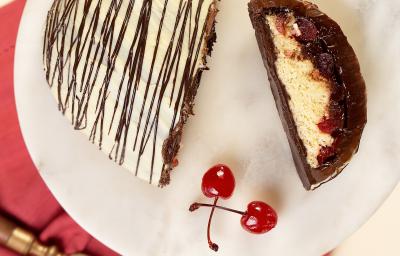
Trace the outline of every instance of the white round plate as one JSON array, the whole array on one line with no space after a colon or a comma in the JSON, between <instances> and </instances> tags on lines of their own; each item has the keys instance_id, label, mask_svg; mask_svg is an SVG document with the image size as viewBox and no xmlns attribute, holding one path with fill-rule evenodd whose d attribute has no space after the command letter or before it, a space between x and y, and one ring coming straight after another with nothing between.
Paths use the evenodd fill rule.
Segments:
<instances>
[{"instance_id":1,"label":"white round plate","mask_svg":"<svg viewBox=\"0 0 400 256\"><path fill-rule=\"evenodd\" d=\"M286 138L275 107L247 11L247 1L221 1L217 27L218 39L210 64L211 70L204 75L196 102L196 115L190 119L185 131L179 166L173 173L171 185L163 189L153 187L139 180L111 161L68 123L59 111L46 83L42 65L42 33L47 12L52 0L27 1L18 36L15 64L15 91L21 127L29 151L44 180L61 204L77 222L102 242L123 255L168 255L179 256L214 255L207 246L206 229L209 210L205 208L189 214L188 207L194 201L211 202L202 195L200 188L201 178L205 170L216 162L224 162L231 166L237 178L236 190L230 201L220 201L223 205L243 210L251 200L264 200L277 209L279 216L278 226L272 232L258 236L242 231L239 215L217 211L212 226L212 236L220 246L219 255L240 255L303 256L319 256L336 246L365 222L390 193L399 180L400 144L399 126L400 108L400 73L397 68L400 57L400 33L396 32L400 26L400 2L389 0L356 0L316 1L325 12L338 21L358 54L368 88L368 106L369 120L359 151L342 175L314 192L307 192L303 189L294 167Z\"/></svg>"}]
</instances>

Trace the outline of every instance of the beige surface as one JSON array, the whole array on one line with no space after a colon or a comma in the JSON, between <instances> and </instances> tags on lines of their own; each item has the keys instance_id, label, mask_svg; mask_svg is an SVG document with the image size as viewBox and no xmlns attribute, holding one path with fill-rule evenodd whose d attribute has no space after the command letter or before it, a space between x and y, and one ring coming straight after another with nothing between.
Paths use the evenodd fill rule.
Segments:
<instances>
[{"instance_id":1,"label":"beige surface","mask_svg":"<svg viewBox=\"0 0 400 256\"><path fill-rule=\"evenodd\" d=\"M0 0L0 7L4 6L9 3L15 0Z\"/></svg>"},{"instance_id":2,"label":"beige surface","mask_svg":"<svg viewBox=\"0 0 400 256\"><path fill-rule=\"evenodd\" d=\"M400 219L400 185L398 185L396 189L383 205L367 223L334 252L333 256L395 256L400 255L399 237Z\"/></svg>"}]
</instances>

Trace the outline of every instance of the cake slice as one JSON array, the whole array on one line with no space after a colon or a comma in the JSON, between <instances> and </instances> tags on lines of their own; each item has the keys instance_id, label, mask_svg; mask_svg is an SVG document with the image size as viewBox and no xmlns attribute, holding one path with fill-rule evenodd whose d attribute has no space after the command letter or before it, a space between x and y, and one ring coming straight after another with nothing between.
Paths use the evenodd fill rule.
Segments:
<instances>
[{"instance_id":1,"label":"cake slice","mask_svg":"<svg viewBox=\"0 0 400 256\"><path fill-rule=\"evenodd\" d=\"M59 110L68 118L76 130L80 130L112 160L128 169L138 177L152 184L162 186L167 185L170 180L170 172L177 163L176 157L179 150L183 127L192 111L195 97L202 73L206 68L206 58L211 52L216 37L214 27L217 10L216 0L110 0L95 1L75 0L55 0L48 14L44 37L43 55L46 78L57 101Z\"/></svg>"},{"instance_id":2,"label":"cake slice","mask_svg":"<svg viewBox=\"0 0 400 256\"><path fill-rule=\"evenodd\" d=\"M265 66L267 70L271 87L282 122L288 138L296 168L306 190L314 189L338 175L349 162L353 155L357 152L362 132L366 123L366 90L364 81L361 74L357 57L338 24L319 10L317 6L308 2L299 0L251 0L249 7L250 16Z\"/></svg>"}]
</instances>

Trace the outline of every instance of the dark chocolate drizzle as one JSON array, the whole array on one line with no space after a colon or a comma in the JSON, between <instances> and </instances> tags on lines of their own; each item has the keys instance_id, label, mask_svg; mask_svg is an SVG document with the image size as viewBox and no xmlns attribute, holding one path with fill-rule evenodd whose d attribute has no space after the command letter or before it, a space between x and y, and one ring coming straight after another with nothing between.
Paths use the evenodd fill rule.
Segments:
<instances>
[{"instance_id":1,"label":"dark chocolate drizzle","mask_svg":"<svg viewBox=\"0 0 400 256\"><path fill-rule=\"evenodd\" d=\"M210 47L215 40L213 25L216 11L212 6L206 6L203 0L199 0L197 6L190 0L165 0L158 27L157 35L149 70L145 70L143 66L153 8L153 0L114 0L108 1L100 0L55 0L48 14L44 40L43 53L47 80L51 88L56 86L58 107L64 115L68 110L72 117L72 124L75 130L90 129L90 141L97 144L102 148L104 133L110 134L112 128L116 129L113 146L108 156L120 165L124 163L126 150L138 151L135 175L140 171L141 158L146 148L151 147L152 156L149 182L152 184L155 154L163 154L162 176L172 168L170 164L177 153L179 146L174 145L173 153L167 156L164 152L169 150L171 137L178 139L174 144L179 144L180 136L176 138L175 134L181 130L191 110L201 74L206 67L196 65L200 57L203 64ZM156 152L157 133L162 103L167 86L172 83L169 107L173 106L174 112L169 131L170 136L164 143L163 152ZM112 84L111 81L129 23L133 19L138 19L138 24L131 41L128 56L124 65L122 77L118 84ZM171 38L161 38L169 1L179 2ZM118 92L111 121L108 127L104 123L107 102L111 86L118 88ZM128 136L134 109L139 104L140 113L135 135ZM147 80L144 94L143 103L138 103L136 92L144 75ZM157 58L162 58L162 64L159 73L155 73L154 66ZM160 40L169 42L166 52L159 52ZM106 68L104 79L98 81L100 68L105 62ZM182 54L183 40L188 40L188 55ZM200 14L207 7L208 14L206 21L200 21ZM87 115L95 115L94 124L88 128ZM96 101L95 113L89 113L89 102ZM96 82L101 84L100 90L96 99L94 89ZM115 29L117 18L123 20L120 30ZM160 185L164 185L169 181L169 177L161 177ZM107 13L100 18L100 11L106 4ZM133 148L127 148L127 140L133 140ZM83 69L81 77L77 72L83 63ZM67 87L66 95L62 94L62 86ZM100 34L100 40L95 40L95 33ZM127 5L126 12L121 7L123 3ZM138 14L132 11L140 5ZM184 63L183 72L177 68ZM83 9L78 8L83 1ZM69 38L67 29L71 29ZM153 81L157 86L150 86ZM139 137L140 129L144 132ZM92 16L87 14L92 10Z\"/></svg>"}]
</instances>

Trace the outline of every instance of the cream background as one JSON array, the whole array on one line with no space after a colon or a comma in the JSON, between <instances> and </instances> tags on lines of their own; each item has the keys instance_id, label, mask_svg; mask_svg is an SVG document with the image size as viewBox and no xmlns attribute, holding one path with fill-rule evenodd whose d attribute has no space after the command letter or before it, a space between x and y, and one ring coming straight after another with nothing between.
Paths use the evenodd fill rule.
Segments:
<instances>
[{"instance_id":1,"label":"cream background","mask_svg":"<svg viewBox=\"0 0 400 256\"><path fill-rule=\"evenodd\" d=\"M395 190L382 206L365 225L341 245L333 254L333 256L375 256L379 255L386 256L395 256L400 255L399 237L400 219L400 186L399 184Z\"/></svg>"},{"instance_id":2,"label":"cream background","mask_svg":"<svg viewBox=\"0 0 400 256\"><path fill-rule=\"evenodd\" d=\"M0 0L0 7L4 6L9 3L10 3L14 0Z\"/></svg>"}]
</instances>

